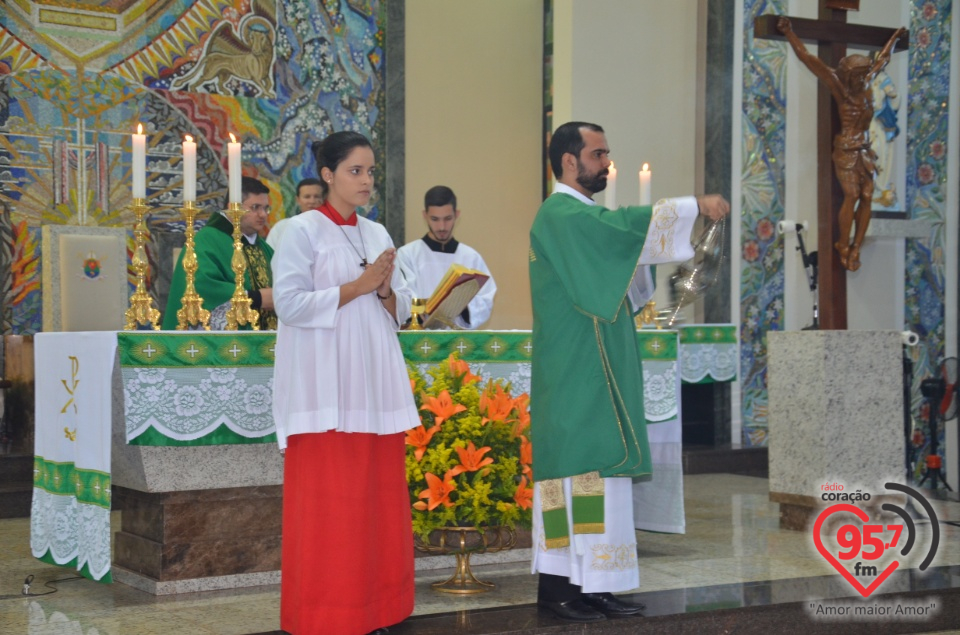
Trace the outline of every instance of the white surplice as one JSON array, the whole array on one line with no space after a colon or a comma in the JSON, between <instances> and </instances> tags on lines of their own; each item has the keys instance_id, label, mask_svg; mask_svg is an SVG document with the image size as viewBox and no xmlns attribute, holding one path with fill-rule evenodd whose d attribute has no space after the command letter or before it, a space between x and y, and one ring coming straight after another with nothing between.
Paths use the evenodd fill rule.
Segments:
<instances>
[{"instance_id":1,"label":"white surplice","mask_svg":"<svg viewBox=\"0 0 960 635\"><path fill-rule=\"evenodd\" d=\"M543 526L540 486L537 482L534 487L532 573L545 573L569 578L571 583L582 587L582 592L620 592L638 588L639 576L633 502L632 482L631 478L604 478L604 534L574 534L572 514L572 480L564 477L563 484L570 534L570 547L547 549ZM660 200L654 206L650 225L634 277L627 296L634 310L638 310L653 296L654 286L650 265L689 260L695 254L689 239L699 212L695 196ZM554 193L563 192L591 205L594 201L562 183L554 185Z\"/></svg>"},{"instance_id":2,"label":"white surplice","mask_svg":"<svg viewBox=\"0 0 960 635\"><path fill-rule=\"evenodd\" d=\"M360 277L363 254L371 264L386 249L394 245L384 226L360 217L357 226L339 226L319 212L311 211L289 219L281 248L272 259L274 303L279 320L276 348L273 407L279 445L285 449L287 438L295 434L330 431L384 434L403 432L420 424L396 331L409 316L412 296L398 268L394 269L391 286L396 296L396 314L391 316L373 291L338 308L341 286Z\"/></svg>"},{"instance_id":3,"label":"white surplice","mask_svg":"<svg viewBox=\"0 0 960 635\"><path fill-rule=\"evenodd\" d=\"M476 329L489 319L497 289L496 284L484 260L476 250L462 243L458 243L455 253L446 253L434 251L420 238L398 249L398 262L407 284L413 291L414 297L428 299L452 264L457 264L483 273L490 276L468 305L470 322L465 322L460 315L453 320L457 326L466 329Z\"/></svg>"},{"instance_id":4,"label":"white surplice","mask_svg":"<svg viewBox=\"0 0 960 635\"><path fill-rule=\"evenodd\" d=\"M292 217L290 217L281 219L271 227L269 232L265 240L270 247L277 253L279 246L282 236L289 227L289 222Z\"/></svg>"}]
</instances>

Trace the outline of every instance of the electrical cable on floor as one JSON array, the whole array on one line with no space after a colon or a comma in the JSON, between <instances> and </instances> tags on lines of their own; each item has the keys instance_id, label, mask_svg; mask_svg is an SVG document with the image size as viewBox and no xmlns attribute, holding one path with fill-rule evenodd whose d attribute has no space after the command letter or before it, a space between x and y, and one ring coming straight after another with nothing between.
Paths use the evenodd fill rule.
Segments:
<instances>
[{"instance_id":1,"label":"electrical cable on floor","mask_svg":"<svg viewBox=\"0 0 960 635\"><path fill-rule=\"evenodd\" d=\"M59 590L53 585L63 582L85 579L83 576L77 576L48 581L44 583L44 586L52 590L42 593L34 593L29 591L34 579L34 575L30 574L25 578L22 589L21 594L17 595L0 595L0 600L28 597L39 597L55 593Z\"/></svg>"}]
</instances>

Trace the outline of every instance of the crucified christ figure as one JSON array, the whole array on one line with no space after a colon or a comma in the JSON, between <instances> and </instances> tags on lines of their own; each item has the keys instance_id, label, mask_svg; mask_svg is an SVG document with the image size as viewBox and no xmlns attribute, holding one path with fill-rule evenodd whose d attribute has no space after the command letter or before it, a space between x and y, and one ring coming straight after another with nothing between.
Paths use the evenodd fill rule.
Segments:
<instances>
[{"instance_id":1,"label":"crucified christ figure","mask_svg":"<svg viewBox=\"0 0 960 635\"><path fill-rule=\"evenodd\" d=\"M860 266L860 248L870 220L873 194L876 156L872 149L868 131L874 114L871 81L888 64L895 43L908 31L899 27L873 61L864 55L853 54L843 57L834 70L818 58L810 54L797 35L793 32L789 18L780 17L776 25L791 45L801 62L829 88L837 105L841 124L840 132L834 137L832 158L836 175L841 185L844 197L839 213L839 239L834 245L840 255L841 262L847 270L856 271ZM855 232L852 241L849 236L855 221Z\"/></svg>"}]
</instances>

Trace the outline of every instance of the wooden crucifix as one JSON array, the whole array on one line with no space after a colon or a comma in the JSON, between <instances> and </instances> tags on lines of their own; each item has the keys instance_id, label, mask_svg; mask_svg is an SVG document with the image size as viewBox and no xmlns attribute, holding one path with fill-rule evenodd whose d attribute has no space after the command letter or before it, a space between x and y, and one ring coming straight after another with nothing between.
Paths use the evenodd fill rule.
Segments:
<instances>
[{"instance_id":1,"label":"wooden crucifix","mask_svg":"<svg viewBox=\"0 0 960 635\"><path fill-rule=\"evenodd\" d=\"M852 115L848 111L846 122L834 104L831 88L822 80L818 84L817 107L817 185L819 286L821 302L820 329L847 329L847 306L846 275L848 270L858 267L859 243L851 259L849 249L840 249L849 242L850 220L843 223L848 235L841 235L840 211L848 197L834 171L835 149L834 142L846 124L849 130ZM789 18L789 25L798 40L819 44L818 58L828 69L836 69L845 57L847 45L889 52L898 39L903 48L908 47L908 37L904 30L846 24L847 10L859 10L859 0L819 0L819 20ZM762 39L788 39L782 31L781 15L764 15L756 18L754 23L755 37ZM853 216L852 201L848 200L849 210L843 211ZM869 222L869 202L865 212ZM867 110L872 117L872 102Z\"/></svg>"}]
</instances>

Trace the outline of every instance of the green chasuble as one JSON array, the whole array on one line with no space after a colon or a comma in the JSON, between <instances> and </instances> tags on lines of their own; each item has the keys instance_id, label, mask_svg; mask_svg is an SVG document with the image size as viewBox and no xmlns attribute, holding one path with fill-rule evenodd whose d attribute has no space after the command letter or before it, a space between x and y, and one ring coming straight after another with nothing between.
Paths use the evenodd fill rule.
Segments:
<instances>
[{"instance_id":1,"label":"green chasuble","mask_svg":"<svg viewBox=\"0 0 960 635\"><path fill-rule=\"evenodd\" d=\"M533 350L531 388L533 467L537 481L579 475L598 470L601 477L645 475L652 471L644 415L641 359L635 332L634 313L626 296L635 274L653 211L651 207L623 207L613 210L583 202L560 191L545 199L532 225L529 269L533 311Z\"/></svg>"},{"instance_id":2,"label":"green chasuble","mask_svg":"<svg viewBox=\"0 0 960 635\"><path fill-rule=\"evenodd\" d=\"M196 232L194 240L198 266L195 277L195 289L203 300L203 308L210 311L230 301L236 287L236 279L231 266L233 251L233 224L221 213L214 213L203 228ZM274 251L259 235L252 246L245 238L241 237L246 263L244 286L247 291L272 287L272 273L270 265ZM186 286L182 250L173 273L166 309L163 316L162 329L173 330L177 327L177 312L182 306L182 299ZM277 329L275 312L258 309L260 316L260 329Z\"/></svg>"}]
</instances>

